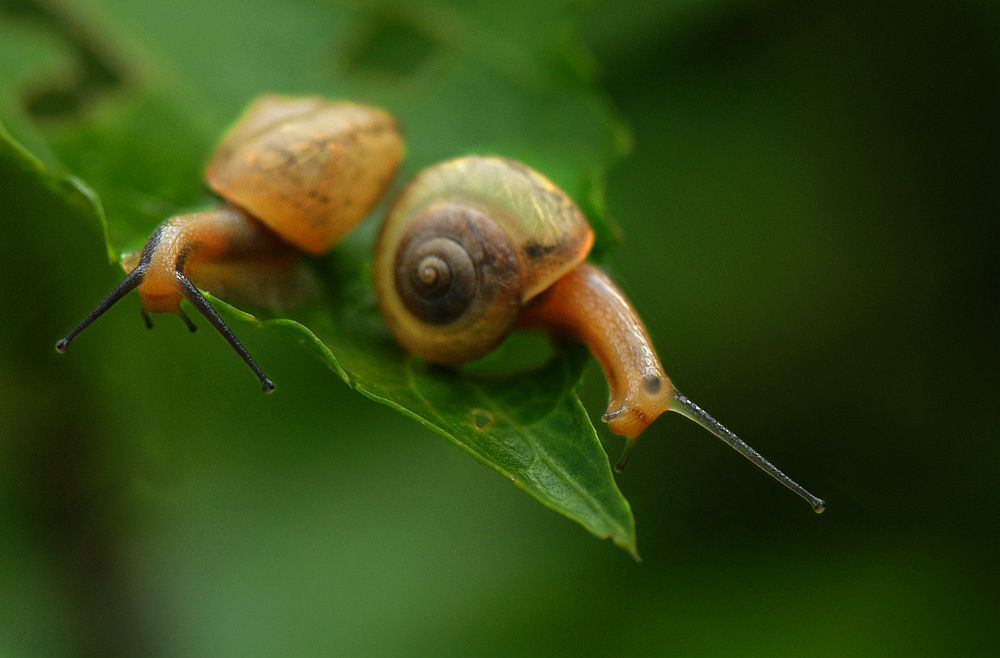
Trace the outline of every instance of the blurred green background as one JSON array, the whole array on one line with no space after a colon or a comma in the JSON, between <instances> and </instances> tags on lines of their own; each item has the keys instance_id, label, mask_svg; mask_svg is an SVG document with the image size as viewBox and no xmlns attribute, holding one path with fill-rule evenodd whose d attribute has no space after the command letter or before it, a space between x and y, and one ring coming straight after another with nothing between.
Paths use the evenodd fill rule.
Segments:
<instances>
[{"instance_id":1,"label":"blurred green background","mask_svg":"<svg viewBox=\"0 0 1000 658\"><path fill-rule=\"evenodd\" d=\"M265 400L223 342L204 329L194 337L169 317L146 333L132 303L107 315L62 358L51 347L117 279L97 230L23 172L4 164L0 195L4 319L0 331L0 655L110 655L581 656L594 655L947 656L994 655L997 623L997 334L997 211L1000 188L1000 13L994 3L896 4L687 0L679 3L613 2L495 6L490 3L287 3L286 21L261 21L270 4L211 2L160 11L147 4L10 0L1 5L0 114L16 137L49 163L48 138L86 141L79 117L115 115L147 74L199 98L184 68L200 61L223 99L285 87L267 71L267 56L300 57L302 35L380 42L365 61L375 82L352 88L461 104L463 98L422 96L419 85L434 77L437 18L446 16L508 34L552 40L547 53L632 128L632 152L609 171L604 204L624 233L607 261L644 317L668 371L680 388L830 505L822 517L679 415L662 418L649 429L619 484L634 508L642 563L544 508L430 431L359 396L299 347L269 332L238 332L281 389ZM445 158L462 145L462 132L400 116L421 158ZM483 57L529 90L542 87L517 37ZM339 91L314 41L290 90ZM107 165L107 151L83 150L66 168L89 182L108 166L139 171L146 163ZM153 72L102 65L147 50L153 35L177 49L143 61ZM596 421L607 399L599 370L591 366L580 395ZM62 48L83 64L53 81L46 58ZM261 62L238 61L226 46L259 39ZM113 56L100 28L117 25ZM621 443L601 426L598 432L615 455ZM199 180L201 162L190 162L184 180ZM221 118L190 113L209 130Z\"/></svg>"}]
</instances>

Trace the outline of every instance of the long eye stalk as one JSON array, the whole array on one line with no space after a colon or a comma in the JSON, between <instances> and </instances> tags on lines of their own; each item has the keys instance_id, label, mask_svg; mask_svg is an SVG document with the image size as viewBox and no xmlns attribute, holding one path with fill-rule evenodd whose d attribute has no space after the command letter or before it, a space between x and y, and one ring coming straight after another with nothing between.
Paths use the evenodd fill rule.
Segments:
<instances>
[{"instance_id":1,"label":"long eye stalk","mask_svg":"<svg viewBox=\"0 0 1000 658\"><path fill-rule=\"evenodd\" d=\"M789 489L803 498L810 504L814 512L821 513L825 510L825 502L819 498L810 493L780 470L696 404L675 389L670 409L694 421L725 442L734 449Z\"/></svg>"},{"instance_id":2,"label":"long eye stalk","mask_svg":"<svg viewBox=\"0 0 1000 658\"><path fill-rule=\"evenodd\" d=\"M75 337L142 282L145 272L145 267L137 267L130 272L85 318L65 337L56 343L56 350L61 353L65 353L70 343ZM148 316L146 316L147 326L151 326Z\"/></svg>"},{"instance_id":3,"label":"long eye stalk","mask_svg":"<svg viewBox=\"0 0 1000 658\"><path fill-rule=\"evenodd\" d=\"M217 330L230 344L237 353L247 364L259 379L264 393L271 393L274 389L274 384L261 370L257 364L214 308L187 277L178 272L176 276L187 300L206 317ZM193 326L188 319L189 326Z\"/></svg>"}]
</instances>

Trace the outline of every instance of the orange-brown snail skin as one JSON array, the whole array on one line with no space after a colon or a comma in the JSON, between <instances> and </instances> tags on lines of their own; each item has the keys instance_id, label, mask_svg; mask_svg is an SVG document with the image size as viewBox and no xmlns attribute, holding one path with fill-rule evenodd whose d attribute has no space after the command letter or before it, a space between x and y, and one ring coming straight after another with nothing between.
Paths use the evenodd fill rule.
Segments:
<instances>
[{"instance_id":1,"label":"orange-brown snail skin","mask_svg":"<svg viewBox=\"0 0 1000 658\"><path fill-rule=\"evenodd\" d=\"M594 237L583 215L570 198L544 176L515 161L489 156L468 156L425 169L403 191L382 225L375 251L374 282L379 307L392 333L406 349L435 364L456 365L478 358L496 347L515 326L544 329L554 335L584 342L602 366L609 388L609 408L603 417L612 432L628 437L618 469L622 469L638 437L663 411L675 410L703 426L806 500L820 513L825 503L806 491L677 390L664 372L645 326L620 288L601 270L585 262Z\"/></svg>"},{"instance_id":2,"label":"orange-brown snail skin","mask_svg":"<svg viewBox=\"0 0 1000 658\"><path fill-rule=\"evenodd\" d=\"M403 347L431 362L454 366L479 357L494 349L515 325L537 327L585 342L603 366L611 393L607 417L611 431L634 438L669 407L673 392L643 324L620 289L598 269L583 262L593 243L593 234L582 213L567 195L541 174L515 161L489 156L470 156L439 164L420 173L401 194L384 222L376 248L374 271L376 295L388 325Z\"/></svg>"},{"instance_id":3,"label":"orange-brown snail skin","mask_svg":"<svg viewBox=\"0 0 1000 658\"><path fill-rule=\"evenodd\" d=\"M578 340L588 345L601 366L610 390L609 407L603 418L612 432L634 440L660 415L669 409L673 395L673 385L664 372L645 327L629 301L605 273L588 263L583 263L558 280L526 306L519 318L519 326L543 328L567 338Z\"/></svg>"},{"instance_id":4,"label":"orange-brown snail skin","mask_svg":"<svg viewBox=\"0 0 1000 658\"><path fill-rule=\"evenodd\" d=\"M148 327L148 313L172 312L181 316L193 331L195 326L185 317L179 303L185 298L208 318L258 376L265 392L274 387L198 289L266 302L258 297L278 279L288 276L299 266L299 250L319 255L367 215L389 185L402 155L402 139L393 117L378 108L349 102L333 102L321 98L266 95L254 101L221 141L206 170L207 185L228 203L218 210L170 217L156 229L140 252L123 258L127 276L56 348L63 353L75 336L131 290L137 288Z\"/></svg>"}]
</instances>

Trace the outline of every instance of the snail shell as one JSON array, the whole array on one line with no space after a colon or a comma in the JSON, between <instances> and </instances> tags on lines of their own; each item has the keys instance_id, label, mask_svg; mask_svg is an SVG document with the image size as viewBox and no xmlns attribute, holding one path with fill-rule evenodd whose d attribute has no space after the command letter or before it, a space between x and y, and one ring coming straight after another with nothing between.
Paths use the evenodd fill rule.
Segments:
<instances>
[{"instance_id":1,"label":"snail shell","mask_svg":"<svg viewBox=\"0 0 1000 658\"><path fill-rule=\"evenodd\" d=\"M390 329L405 348L433 363L456 365L483 356L499 344L516 323L522 306L582 262L593 244L593 234L583 214L563 192L544 176L513 160L490 156L470 156L448 161L424 170L407 186L393 206L380 231L375 252L374 275L377 301Z\"/></svg>"},{"instance_id":2,"label":"snail shell","mask_svg":"<svg viewBox=\"0 0 1000 658\"><path fill-rule=\"evenodd\" d=\"M265 224L289 243L314 254L323 253L344 234L364 218L385 190L402 155L402 142L394 119L380 108L349 102L333 102L322 98L266 95L253 102L220 143L206 170L207 185L220 196Z\"/></svg>"}]
</instances>

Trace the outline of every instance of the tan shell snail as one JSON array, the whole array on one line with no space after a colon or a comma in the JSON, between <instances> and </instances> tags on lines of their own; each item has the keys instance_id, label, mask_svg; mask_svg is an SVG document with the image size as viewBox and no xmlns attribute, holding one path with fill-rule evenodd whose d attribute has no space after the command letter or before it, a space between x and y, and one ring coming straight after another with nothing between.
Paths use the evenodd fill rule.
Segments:
<instances>
[{"instance_id":1,"label":"tan shell snail","mask_svg":"<svg viewBox=\"0 0 1000 658\"><path fill-rule=\"evenodd\" d=\"M181 299L188 299L227 340L258 377L265 393L275 388L199 289L254 292L298 266L300 250L320 255L369 213L390 183L402 154L402 139L393 117L378 108L347 102L332 102L321 98L266 95L254 101L221 142L206 169L208 186L227 202L217 210L174 216L161 223L139 252L122 260L129 274L76 328L56 344L58 352L65 352L72 339L130 291L137 288L147 326L152 327L148 314L167 312L178 314L193 332L195 327L180 308Z\"/></svg>"},{"instance_id":2,"label":"tan shell snail","mask_svg":"<svg viewBox=\"0 0 1000 658\"><path fill-rule=\"evenodd\" d=\"M680 392L664 372L645 327L623 292L604 272L585 261L594 236L582 212L565 193L542 175L519 162L492 156L469 156L434 165L415 176L395 202L381 229L375 249L374 280L377 301L390 330L407 350L435 364L458 365L489 353L515 326L541 328L559 336L584 342L602 366L610 390L608 411L603 416L611 431L628 438L618 469L623 468L640 434L665 410L675 410L703 426L803 498L819 513L825 508L824 502L801 487Z\"/></svg>"}]
</instances>

